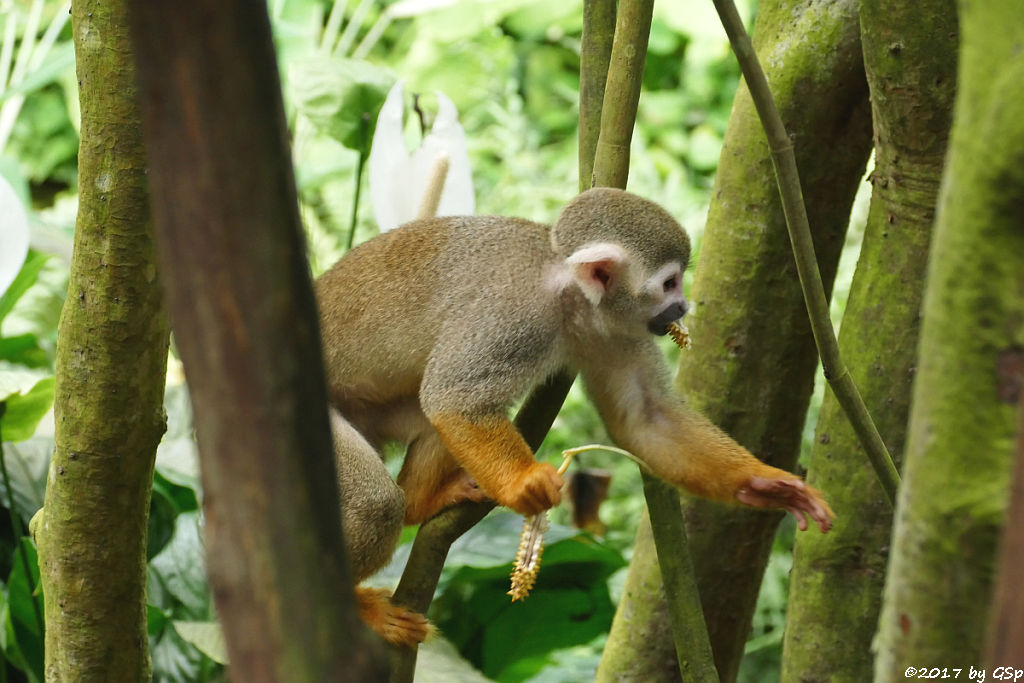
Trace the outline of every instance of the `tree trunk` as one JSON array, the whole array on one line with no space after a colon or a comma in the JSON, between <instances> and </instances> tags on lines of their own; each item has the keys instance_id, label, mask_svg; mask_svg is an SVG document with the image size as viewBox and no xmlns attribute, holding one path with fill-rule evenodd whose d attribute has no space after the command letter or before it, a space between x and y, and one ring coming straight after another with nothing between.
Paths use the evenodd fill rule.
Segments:
<instances>
[{"instance_id":1,"label":"tree trunk","mask_svg":"<svg viewBox=\"0 0 1024 683\"><path fill-rule=\"evenodd\" d=\"M1010 663L1024 663L1024 591L1019 590L1020 577L1024 571L1024 525L1009 523L1005 528L1000 551L999 570L990 625L986 660L990 669ZM1016 449L1011 499L1008 520L1024 520L1024 392L1018 396L1018 416Z\"/></svg>"},{"instance_id":2,"label":"tree trunk","mask_svg":"<svg viewBox=\"0 0 1024 683\"><path fill-rule=\"evenodd\" d=\"M315 305L299 218L278 74L265 6L236 0L184 3L156 0L132 6L132 21L149 158L156 232L168 303L191 391L202 467L209 572L230 655L234 681L347 681L384 680L382 649L356 618L350 573L345 560Z\"/></svg>"},{"instance_id":3,"label":"tree trunk","mask_svg":"<svg viewBox=\"0 0 1024 683\"><path fill-rule=\"evenodd\" d=\"M680 681L680 668L672 638L667 632L662 634L657 643L650 642L650 624L662 624L666 629L671 628L671 621L652 533L649 515L643 514L638 526L634 554L630 562L627 582L609 634L608 641L598 668L596 680L600 683L616 681Z\"/></svg>"},{"instance_id":4,"label":"tree trunk","mask_svg":"<svg viewBox=\"0 0 1024 683\"><path fill-rule=\"evenodd\" d=\"M956 76L956 14L953 0L906 3L899 0L861 0L861 37L873 108L875 143L872 204L840 336L841 352L890 453L901 463L915 367L921 302L928 250L951 118ZM783 659L783 680L804 683L822 681L859 683L870 678L873 665L871 646L879 614L892 522L892 509L849 421L829 390L821 409L809 466L809 482L827 492L838 519L829 535L801 534L796 542Z\"/></svg>"},{"instance_id":5,"label":"tree trunk","mask_svg":"<svg viewBox=\"0 0 1024 683\"><path fill-rule=\"evenodd\" d=\"M55 450L50 466L44 507L33 523L38 545L46 614L45 671L48 681L142 681L150 679L145 594L147 520L156 447L164 431L163 398L169 331L161 307L147 198L145 160L124 2L81 1L73 4L72 18L81 108L81 140L79 154L80 198L69 287L58 330L55 411Z\"/></svg>"},{"instance_id":6,"label":"tree trunk","mask_svg":"<svg viewBox=\"0 0 1024 683\"><path fill-rule=\"evenodd\" d=\"M1024 102L1019 95L1024 72L1024 25L1020 20L1020 3L1008 0L959 3L962 34L958 88L950 146L939 205L923 311L919 364L908 435L904 483L899 497L893 547L876 645L876 681L904 681L908 666L967 666L982 659L992 596L996 545L1005 515L1016 429L1016 406L1024 379L1024 230Z\"/></svg>"},{"instance_id":7,"label":"tree trunk","mask_svg":"<svg viewBox=\"0 0 1024 683\"><path fill-rule=\"evenodd\" d=\"M694 315L689 322L694 348L682 356L678 384L698 408L745 446L774 466L794 467L817 357L803 301L765 137L746 88L741 86L731 115L693 289ZM793 136L823 280L831 287L852 201L870 146L870 120L855 1L805 2L779 0L761 3L754 37L785 124ZM685 506L691 547L717 667L723 682L735 679L774 531L781 516L688 499ZM667 622L656 617L666 612L634 604L635 600L658 595L642 588L656 579L639 564L630 567L626 596L619 606L616 621L640 610L656 616L643 624L633 619L633 642L644 643L649 661L664 662L652 649L671 650ZM649 669L632 675L624 680L675 680L663 670ZM614 650L629 644L611 638L606 649L607 662L628 660ZM637 556L648 551L638 543Z\"/></svg>"}]
</instances>

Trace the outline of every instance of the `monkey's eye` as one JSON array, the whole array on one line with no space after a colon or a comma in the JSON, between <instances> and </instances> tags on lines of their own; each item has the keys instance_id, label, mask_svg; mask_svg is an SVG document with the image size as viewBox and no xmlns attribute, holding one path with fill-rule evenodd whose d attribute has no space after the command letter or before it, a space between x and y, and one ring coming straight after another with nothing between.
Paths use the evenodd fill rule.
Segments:
<instances>
[{"instance_id":1,"label":"monkey's eye","mask_svg":"<svg viewBox=\"0 0 1024 683\"><path fill-rule=\"evenodd\" d=\"M677 282L677 277L673 276L665 281L663 284L663 288L666 293L676 288Z\"/></svg>"}]
</instances>

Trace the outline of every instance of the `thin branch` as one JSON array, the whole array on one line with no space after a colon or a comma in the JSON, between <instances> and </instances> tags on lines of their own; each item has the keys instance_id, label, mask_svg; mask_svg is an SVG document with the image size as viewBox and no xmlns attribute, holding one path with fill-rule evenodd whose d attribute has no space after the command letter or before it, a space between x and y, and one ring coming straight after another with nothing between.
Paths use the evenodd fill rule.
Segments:
<instances>
[{"instance_id":1,"label":"thin branch","mask_svg":"<svg viewBox=\"0 0 1024 683\"><path fill-rule=\"evenodd\" d=\"M394 602L425 613L434 595L451 543L479 522L495 506L491 503L463 503L442 512L421 526L414 541L403 575L393 597ZM560 409L575 378L573 373L563 372L555 375L531 393L517 415L516 426L532 449L538 449ZM602 3L605 12L611 6L612 22L600 13L584 11L583 44L581 50L581 72L588 74L588 83L604 83L608 69L608 51L591 46L591 40L606 39L607 24L614 24L614 0L586 0L587 4ZM417 648L392 648L390 683L410 683L414 678ZM589 97L580 103L581 130L600 131L601 107L604 91L602 87L599 99ZM581 139L581 188L585 177L589 186L597 140L587 144Z\"/></svg>"},{"instance_id":2,"label":"thin branch","mask_svg":"<svg viewBox=\"0 0 1024 683\"><path fill-rule=\"evenodd\" d=\"M704 616L684 523L678 490L642 471L644 491L647 502L658 561L667 600L681 679L688 683L718 683L719 679L714 663L713 654Z\"/></svg>"},{"instance_id":3,"label":"thin branch","mask_svg":"<svg viewBox=\"0 0 1024 683\"><path fill-rule=\"evenodd\" d=\"M623 0L619 7L607 78L593 173L593 186L626 188L628 176L630 143L635 122L652 19L653 0Z\"/></svg>"},{"instance_id":4,"label":"thin branch","mask_svg":"<svg viewBox=\"0 0 1024 683\"><path fill-rule=\"evenodd\" d=\"M579 188L581 192L594 186L594 161L601 127L602 109L615 29L616 11L616 0L585 0L580 62L579 161Z\"/></svg>"},{"instance_id":5,"label":"thin branch","mask_svg":"<svg viewBox=\"0 0 1024 683\"><path fill-rule=\"evenodd\" d=\"M689 548L677 491L644 474L645 494L669 608L680 671L685 681L701 682L718 680L712 657L706 625L689 555ZM619 5L602 110L600 135L596 148L593 176L594 185L625 188L628 177L631 139L636 117L653 11L653 0L623 0Z\"/></svg>"},{"instance_id":6,"label":"thin branch","mask_svg":"<svg viewBox=\"0 0 1024 683\"><path fill-rule=\"evenodd\" d=\"M847 368L841 359L818 266L800 185L793 145L777 110L765 76L745 28L732 0L712 0L720 17L740 66L766 134L777 179L783 208L812 329L826 378L864 447L889 501L893 504L900 479L899 474Z\"/></svg>"}]
</instances>

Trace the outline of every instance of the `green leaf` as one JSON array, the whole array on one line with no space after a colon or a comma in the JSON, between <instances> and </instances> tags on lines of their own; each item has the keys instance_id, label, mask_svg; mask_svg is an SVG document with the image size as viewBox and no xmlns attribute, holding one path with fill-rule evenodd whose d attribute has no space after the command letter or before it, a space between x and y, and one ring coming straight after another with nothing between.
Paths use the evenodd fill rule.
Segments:
<instances>
[{"instance_id":1,"label":"green leaf","mask_svg":"<svg viewBox=\"0 0 1024 683\"><path fill-rule=\"evenodd\" d=\"M150 508L148 520L147 545L147 562L161 552L174 535L176 517L180 512L174 501L154 485L151 497Z\"/></svg>"},{"instance_id":2,"label":"green leaf","mask_svg":"<svg viewBox=\"0 0 1024 683\"><path fill-rule=\"evenodd\" d=\"M222 630L218 622L210 621L198 622L192 621L174 621L173 626L183 640L191 644L202 653L218 664L228 664L228 653Z\"/></svg>"},{"instance_id":3,"label":"green leaf","mask_svg":"<svg viewBox=\"0 0 1024 683\"><path fill-rule=\"evenodd\" d=\"M158 635L167 627L170 622L169 617L160 609L148 603L147 608L147 632L151 637Z\"/></svg>"},{"instance_id":4,"label":"green leaf","mask_svg":"<svg viewBox=\"0 0 1024 683\"><path fill-rule=\"evenodd\" d=\"M391 72L362 61L335 57L317 56L294 62L289 78L290 88L297 110L307 117L319 131L335 139L348 148L366 153L369 149L375 127L377 114L389 90L396 80Z\"/></svg>"},{"instance_id":5,"label":"green leaf","mask_svg":"<svg viewBox=\"0 0 1024 683\"><path fill-rule=\"evenodd\" d=\"M509 569L518 547L523 523L523 517L507 511L497 511L487 517L453 544L449 556L449 565L464 567ZM552 524L545 534L544 564L548 566L561 562L595 561L619 566L625 562L616 551L596 541L588 534L560 525Z\"/></svg>"},{"instance_id":6,"label":"green leaf","mask_svg":"<svg viewBox=\"0 0 1024 683\"><path fill-rule=\"evenodd\" d=\"M73 68L75 63L73 41L67 41L55 45L38 68L26 75L22 81L0 93L0 103L17 94L30 94L55 81L69 69Z\"/></svg>"},{"instance_id":7,"label":"green leaf","mask_svg":"<svg viewBox=\"0 0 1024 683\"><path fill-rule=\"evenodd\" d=\"M40 422L50 409L54 400L55 377L47 377L37 382L27 393L8 396L5 400L6 409L0 417L0 424L2 424L2 436L4 441L17 442L26 440L34 434Z\"/></svg>"},{"instance_id":8,"label":"green leaf","mask_svg":"<svg viewBox=\"0 0 1024 683\"><path fill-rule=\"evenodd\" d=\"M459 0L445 6L417 17L416 22L417 32L439 43L450 43L475 37L479 34L491 31L513 13L539 9L544 12L542 5L561 7L563 3L553 3L542 0L491 0L487 2L476 0Z\"/></svg>"},{"instance_id":9,"label":"green leaf","mask_svg":"<svg viewBox=\"0 0 1024 683\"><path fill-rule=\"evenodd\" d=\"M36 436L16 444L3 443L3 453L14 494L14 510L25 520L31 519L44 503L46 480L49 462L54 448L53 439L49 436ZM0 486L0 501L5 505L10 507L6 488Z\"/></svg>"},{"instance_id":10,"label":"green leaf","mask_svg":"<svg viewBox=\"0 0 1024 683\"><path fill-rule=\"evenodd\" d=\"M513 603L506 594L523 518L510 513L497 513L488 517L453 545L449 561L432 614L441 631L488 676L502 680L522 681L542 669L552 651L585 644L608 630L614 612L606 580L626 563L619 552L586 534L553 524L545 536L545 548L537 584L526 601Z\"/></svg>"},{"instance_id":11,"label":"green leaf","mask_svg":"<svg viewBox=\"0 0 1024 683\"><path fill-rule=\"evenodd\" d=\"M43 266L49 257L45 255L30 249L27 257L17 275L5 292L0 297L0 321L2 321L13 308L18 299L34 284Z\"/></svg>"},{"instance_id":12,"label":"green leaf","mask_svg":"<svg viewBox=\"0 0 1024 683\"><path fill-rule=\"evenodd\" d=\"M150 602L166 611L174 618L192 620L206 620L212 616L210 591L207 584L200 531L200 515L197 511L178 515L175 524L175 533L171 540L149 564L151 582L155 582L154 590L150 591Z\"/></svg>"},{"instance_id":13,"label":"green leaf","mask_svg":"<svg viewBox=\"0 0 1024 683\"><path fill-rule=\"evenodd\" d=\"M696 128L691 135L688 161L696 170L712 172L717 166L722 146L722 138L709 126L703 125Z\"/></svg>"},{"instance_id":14,"label":"green leaf","mask_svg":"<svg viewBox=\"0 0 1024 683\"><path fill-rule=\"evenodd\" d=\"M199 506L197 491L189 486L180 484L166 477L162 470L155 470L153 487L154 491L165 497L174 505L175 515L198 510Z\"/></svg>"},{"instance_id":15,"label":"green leaf","mask_svg":"<svg viewBox=\"0 0 1024 683\"><path fill-rule=\"evenodd\" d=\"M29 538L23 538L14 556L14 564L7 584L8 596L8 609L4 625L7 639L7 654L11 662L23 670L31 681L42 681L44 666L43 649L44 637L37 617L43 613L43 603L41 589L33 597L33 587L39 587L38 562L35 547ZM31 577L31 583L25 572L23 558L27 560Z\"/></svg>"},{"instance_id":16,"label":"green leaf","mask_svg":"<svg viewBox=\"0 0 1024 683\"><path fill-rule=\"evenodd\" d=\"M45 352L39 345L37 335L26 333L11 337L0 337L0 360L33 368L40 368L48 365L49 359Z\"/></svg>"},{"instance_id":17,"label":"green leaf","mask_svg":"<svg viewBox=\"0 0 1024 683\"><path fill-rule=\"evenodd\" d=\"M165 613L161 613L159 617L154 616L150 622L150 626L160 626L156 632L150 632L150 652L153 665L153 683L196 683L210 679L205 673L213 664L193 646L182 639ZM152 614L154 610L151 606L148 613Z\"/></svg>"},{"instance_id":18,"label":"green leaf","mask_svg":"<svg viewBox=\"0 0 1024 683\"><path fill-rule=\"evenodd\" d=\"M443 681L447 683L487 683L492 680L485 677L464 658L449 641L442 636L436 635L419 646L416 660L415 681Z\"/></svg>"}]
</instances>

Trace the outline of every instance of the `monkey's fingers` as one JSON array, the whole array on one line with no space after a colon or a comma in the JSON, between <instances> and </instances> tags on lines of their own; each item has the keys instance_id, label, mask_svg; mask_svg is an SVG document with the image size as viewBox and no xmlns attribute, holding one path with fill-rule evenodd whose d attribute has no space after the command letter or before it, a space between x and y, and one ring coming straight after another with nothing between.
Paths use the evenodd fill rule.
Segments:
<instances>
[{"instance_id":1,"label":"monkey's fingers","mask_svg":"<svg viewBox=\"0 0 1024 683\"><path fill-rule=\"evenodd\" d=\"M554 467L546 463L536 463L527 470L518 482L514 490L506 491L498 497L502 503L519 513L527 516L536 515L558 504L561 499L562 478Z\"/></svg>"},{"instance_id":2,"label":"monkey's fingers","mask_svg":"<svg viewBox=\"0 0 1024 683\"><path fill-rule=\"evenodd\" d=\"M823 534L831 528L834 514L817 490L805 484L802 480L794 478L781 478L771 479L753 476L746 485L737 492L737 499L746 504L755 507L782 508L794 515L801 530L805 530L808 526L807 517L816 522Z\"/></svg>"}]
</instances>

